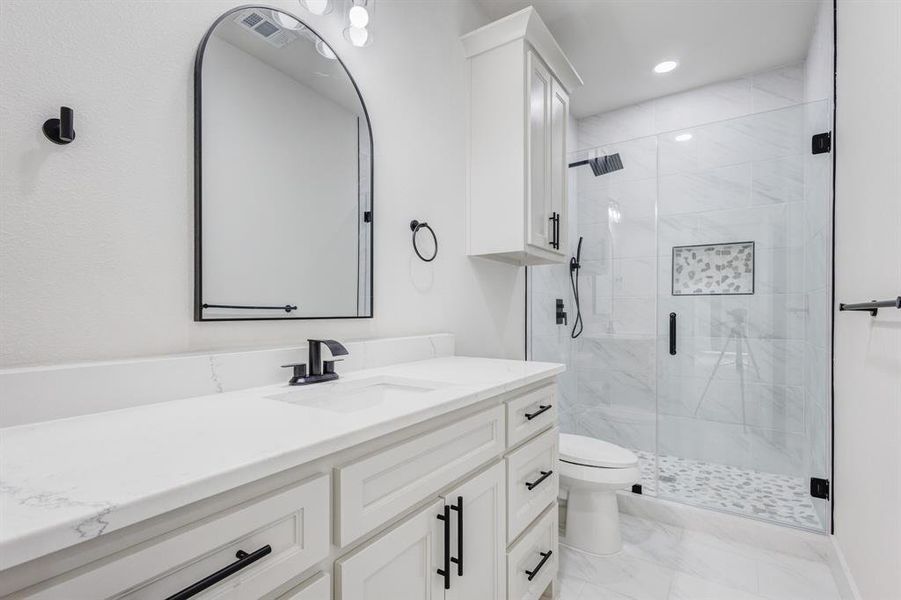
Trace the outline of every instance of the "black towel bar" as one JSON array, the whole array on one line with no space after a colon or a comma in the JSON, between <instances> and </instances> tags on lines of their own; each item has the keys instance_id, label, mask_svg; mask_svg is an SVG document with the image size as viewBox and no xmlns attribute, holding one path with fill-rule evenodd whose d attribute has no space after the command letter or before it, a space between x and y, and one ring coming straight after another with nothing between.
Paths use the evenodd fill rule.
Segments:
<instances>
[{"instance_id":1,"label":"black towel bar","mask_svg":"<svg viewBox=\"0 0 901 600\"><path fill-rule=\"evenodd\" d=\"M288 313L297 310L297 306L288 304L281 306L264 306L242 305L228 305L210 304L204 303L201 307L205 309L213 308L258 310L283 310Z\"/></svg>"},{"instance_id":2,"label":"black towel bar","mask_svg":"<svg viewBox=\"0 0 901 600\"><path fill-rule=\"evenodd\" d=\"M901 309L901 296L899 296L893 300L875 301L861 303L847 304L842 303L838 306L840 311L863 311L870 312L871 316L876 316L878 313L878 308L892 308Z\"/></svg>"}]
</instances>

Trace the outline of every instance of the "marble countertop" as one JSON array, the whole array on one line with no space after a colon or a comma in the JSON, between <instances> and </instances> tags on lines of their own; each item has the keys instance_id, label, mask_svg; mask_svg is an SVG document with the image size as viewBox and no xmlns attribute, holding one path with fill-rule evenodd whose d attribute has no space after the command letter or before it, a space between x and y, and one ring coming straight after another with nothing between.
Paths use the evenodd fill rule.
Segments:
<instances>
[{"instance_id":1,"label":"marble countertop","mask_svg":"<svg viewBox=\"0 0 901 600\"><path fill-rule=\"evenodd\" d=\"M267 398L294 390L325 389L335 381L301 388L278 385L204 396L0 429L0 571L268 476L562 372L564 365L496 359L447 357L358 371L342 377L338 384L379 377L443 383L438 389L406 395L404 400L340 413L325 401L319 406L299 405Z\"/></svg>"}]
</instances>

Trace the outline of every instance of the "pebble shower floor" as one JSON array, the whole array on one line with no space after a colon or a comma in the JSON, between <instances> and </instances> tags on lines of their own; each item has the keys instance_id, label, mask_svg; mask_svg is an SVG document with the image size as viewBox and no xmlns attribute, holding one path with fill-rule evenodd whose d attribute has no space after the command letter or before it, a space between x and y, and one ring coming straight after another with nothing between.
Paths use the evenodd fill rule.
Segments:
<instances>
[{"instance_id":1,"label":"pebble shower floor","mask_svg":"<svg viewBox=\"0 0 901 600\"><path fill-rule=\"evenodd\" d=\"M636 450L640 464L643 493L686 502L695 505L735 512L809 529L823 530L823 526L817 514L807 486L802 478L743 469L731 466L692 460L666 455L658 456L649 452ZM659 473L655 473L655 459L659 468Z\"/></svg>"}]
</instances>

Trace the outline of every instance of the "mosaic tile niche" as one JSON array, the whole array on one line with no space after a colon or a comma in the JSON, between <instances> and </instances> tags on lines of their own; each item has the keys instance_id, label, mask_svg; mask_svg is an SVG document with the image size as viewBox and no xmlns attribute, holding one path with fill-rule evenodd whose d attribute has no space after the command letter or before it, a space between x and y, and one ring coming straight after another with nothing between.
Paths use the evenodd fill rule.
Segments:
<instances>
[{"instance_id":1,"label":"mosaic tile niche","mask_svg":"<svg viewBox=\"0 0 901 600\"><path fill-rule=\"evenodd\" d=\"M738 242L734 243L672 247L672 295L750 295L754 293L754 242Z\"/></svg>"}]
</instances>

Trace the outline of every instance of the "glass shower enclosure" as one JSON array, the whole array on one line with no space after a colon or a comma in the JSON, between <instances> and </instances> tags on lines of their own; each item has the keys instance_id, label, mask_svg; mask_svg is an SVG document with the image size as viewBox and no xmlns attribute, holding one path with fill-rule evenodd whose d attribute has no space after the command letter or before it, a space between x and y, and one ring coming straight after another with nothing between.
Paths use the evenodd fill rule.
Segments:
<instances>
[{"instance_id":1,"label":"glass shower enclosure","mask_svg":"<svg viewBox=\"0 0 901 600\"><path fill-rule=\"evenodd\" d=\"M811 153L811 136L831 129L831 107L822 100L580 150L570 155L570 162L617 155L623 168L598 175L589 166L570 168L570 241L583 240L579 284L583 332L571 338L576 311L569 265L529 267L527 294L527 343L530 359L564 362L569 366L559 385L562 430L602 439L633 450L640 457L643 494L818 531L829 530L828 501L810 496L810 478L828 478L830 405L832 155ZM555 301L563 298L570 320L567 326L555 324Z\"/></svg>"}]
</instances>

